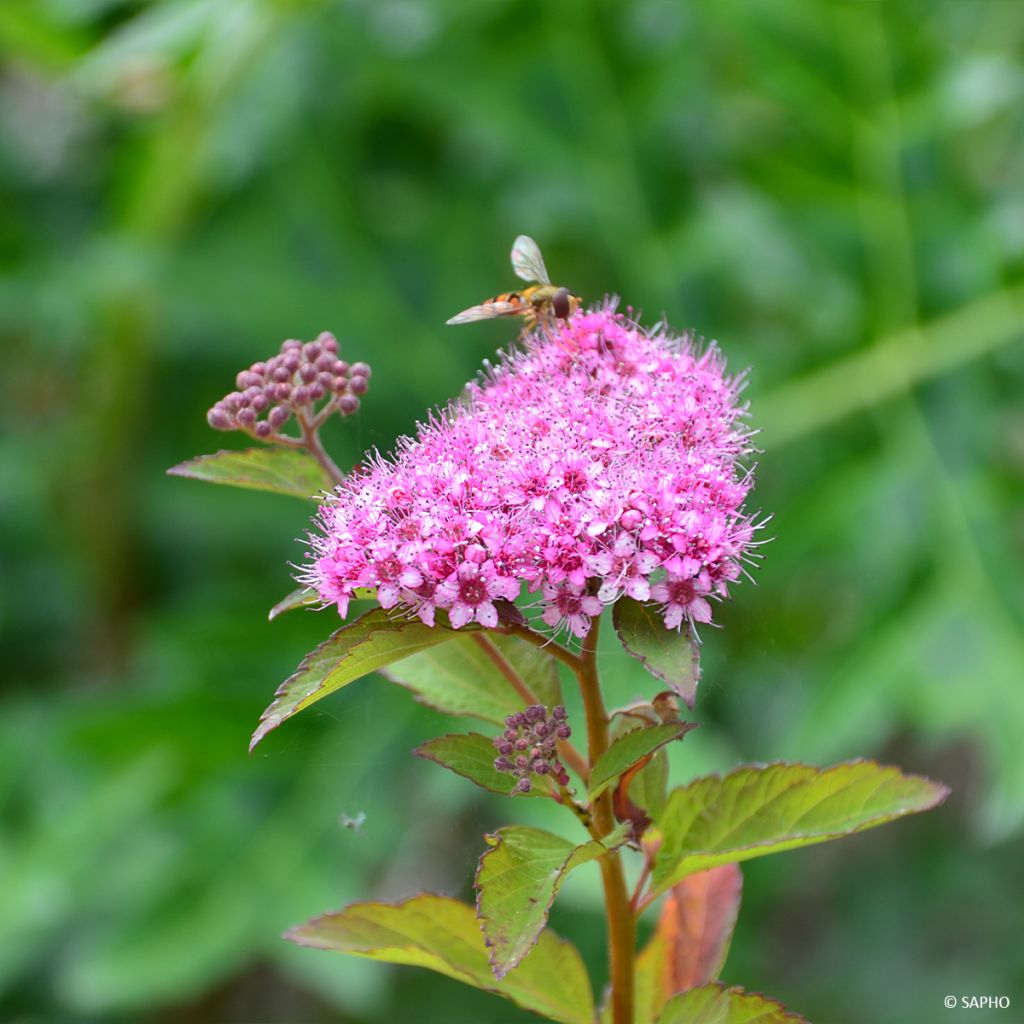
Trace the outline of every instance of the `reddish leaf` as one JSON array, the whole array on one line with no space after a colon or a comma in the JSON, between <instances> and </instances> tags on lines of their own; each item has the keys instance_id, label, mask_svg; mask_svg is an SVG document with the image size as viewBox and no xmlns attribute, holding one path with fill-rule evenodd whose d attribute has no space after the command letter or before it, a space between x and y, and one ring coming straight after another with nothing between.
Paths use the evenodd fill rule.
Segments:
<instances>
[{"instance_id":1,"label":"reddish leaf","mask_svg":"<svg viewBox=\"0 0 1024 1024\"><path fill-rule=\"evenodd\" d=\"M717 980L729 948L739 908L742 890L742 877L738 864L727 863L686 877L671 890L664 906L658 926L658 934L663 939L665 948L664 977L667 997Z\"/></svg>"}]
</instances>

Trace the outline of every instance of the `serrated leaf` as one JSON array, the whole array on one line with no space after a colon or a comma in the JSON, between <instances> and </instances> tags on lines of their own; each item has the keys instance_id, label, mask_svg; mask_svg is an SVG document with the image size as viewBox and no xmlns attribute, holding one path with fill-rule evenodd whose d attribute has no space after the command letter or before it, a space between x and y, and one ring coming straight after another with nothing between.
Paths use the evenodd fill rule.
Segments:
<instances>
[{"instance_id":1,"label":"serrated leaf","mask_svg":"<svg viewBox=\"0 0 1024 1024\"><path fill-rule=\"evenodd\" d=\"M316 459L307 450L275 446L232 451L223 451L190 459L169 469L168 474L250 489L262 490L316 500L321 492L333 490L334 482Z\"/></svg>"},{"instance_id":2,"label":"serrated leaf","mask_svg":"<svg viewBox=\"0 0 1024 1024\"><path fill-rule=\"evenodd\" d=\"M738 914L742 892L742 875L738 864L728 863L689 875L671 889L660 916L657 933L663 942L663 964L664 998L716 981L727 956Z\"/></svg>"},{"instance_id":3,"label":"serrated leaf","mask_svg":"<svg viewBox=\"0 0 1024 1024\"><path fill-rule=\"evenodd\" d=\"M289 931L285 937L299 944L387 962L424 967L473 986L506 997L518 1005L562 1024L592 1024L594 1015L593 998L587 974L577 949L548 930L541 934L534 949L513 972L499 980L492 974L483 935L472 907L450 898L425 894L396 905L377 903L355 904L340 912L324 915Z\"/></svg>"},{"instance_id":4,"label":"serrated leaf","mask_svg":"<svg viewBox=\"0 0 1024 1024\"><path fill-rule=\"evenodd\" d=\"M789 1012L778 1002L756 993L747 993L737 987L727 988L715 983L691 990L670 1000L657 1020L657 1024L808 1024L805 1018Z\"/></svg>"},{"instance_id":5,"label":"serrated leaf","mask_svg":"<svg viewBox=\"0 0 1024 1024\"><path fill-rule=\"evenodd\" d=\"M698 650L687 632L667 629L662 619L653 606L623 596L616 603L613 610L613 623L625 650L644 665L648 672L664 683L692 708L700 675Z\"/></svg>"},{"instance_id":6,"label":"serrated leaf","mask_svg":"<svg viewBox=\"0 0 1024 1024\"><path fill-rule=\"evenodd\" d=\"M555 659L548 653L520 639L490 631L456 638L441 651L426 651L389 666L383 673L387 678L411 690L420 701L446 714L473 717L503 726L507 716L521 710L526 705L510 681L508 673L513 672L526 682L540 701L550 707L562 701Z\"/></svg>"},{"instance_id":7,"label":"serrated leaf","mask_svg":"<svg viewBox=\"0 0 1024 1024\"><path fill-rule=\"evenodd\" d=\"M509 797L518 781L513 775L496 771L493 764L497 754L490 738L476 733L450 734L427 741L412 752L417 756L436 762L484 789ZM546 797L549 793L536 784L525 796L530 797Z\"/></svg>"},{"instance_id":8,"label":"serrated leaf","mask_svg":"<svg viewBox=\"0 0 1024 1024\"><path fill-rule=\"evenodd\" d=\"M695 726L690 723L670 723L661 725L630 730L616 739L598 759L591 772L588 795L591 800L595 798L624 773L653 752L682 736Z\"/></svg>"},{"instance_id":9,"label":"serrated leaf","mask_svg":"<svg viewBox=\"0 0 1024 1024\"><path fill-rule=\"evenodd\" d=\"M493 845L481 857L475 881L477 892L477 911L490 951L490 960L495 976L500 979L526 956L543 930L551 906L563 879L573 869L606 854L626 841L629 834L628 826L621 826L600 842L592 841L579 846L549 832L523 826L509 826L486 838Z\"/></svg>"},{"instance_id":10,"label":"serrated leaf","mask_svg":"<svg viewBox=\"0 0 1024 1024\"><path fill-rule=\"evenodd\" d=\"M653 871L652 890L661 893L687 875L723 863L740 861L841 837L937 806L950 792L943 784L869 761L853 761L822 770L802 764L777 763L766 766L744 766L722 777L709 775L671 793L658 823L662 833L662 842Z\"/></svg>"},{"instance_id":11,"label":"serrated leaf","mask_svg":"<svg viewBox=\"0 0 1024 1024\"><path fill-rule=\"evenodd\" d=\"M430 627L417 620L390 619L386 611L378 607L338 630L308 655L293 674L277 690L275 699L263 713L250 743L250 752L266 734L296 713L367 674L424 649L447 642L457 635L450 627L440 624ZM479 627L468 625L463 630L471 630Z\"/></svg>"}]
</instances>

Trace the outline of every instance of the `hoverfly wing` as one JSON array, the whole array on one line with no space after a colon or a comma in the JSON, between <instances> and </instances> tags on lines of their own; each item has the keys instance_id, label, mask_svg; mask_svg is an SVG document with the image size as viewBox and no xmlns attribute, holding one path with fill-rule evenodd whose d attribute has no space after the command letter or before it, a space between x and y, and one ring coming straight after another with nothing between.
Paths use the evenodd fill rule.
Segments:
<instances>
[{"instance_id":1,"label":"hoverfly wing","mask_svg":"<svg viewBox=\"0 0 1024 1024\"><path fill-rule=\"evenodd\" d=\"M514 271L519 278L529 282L537 282L543 284L551 284L539 247L533 239L525 235L521 235L516 238L511 251L511 260Z\"/></svg>"},{"instance_id":2,"label":"hoverfly wing","mask_svg":"<svg viewBox=\"0 0 1024 1024\"><path fill-rule=\"evenodd\" d=\"M492 301L471 307L457 314L446 321L446 325L454 325L496 318L503 316L522 314L523 308L522 304L505 301Z\"/></svg>"}]
</instances>

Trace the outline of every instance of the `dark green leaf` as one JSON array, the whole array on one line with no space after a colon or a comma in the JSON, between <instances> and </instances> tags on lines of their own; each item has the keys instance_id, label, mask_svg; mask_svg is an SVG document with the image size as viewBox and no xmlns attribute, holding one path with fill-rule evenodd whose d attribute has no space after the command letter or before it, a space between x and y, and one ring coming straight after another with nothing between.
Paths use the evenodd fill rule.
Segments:
<instances>
[{"instance_id":1,"label":"dark green leaf","mask_svg":"<svg viewBox=\"0 0 1024 1024\"><path fill-rule=\"evenodd\" d=\"M399 904L357 903L342 911L321 916L288 932L286 937L299 944L387 962L425 967L473 986L499 994L523 1007L562 1024L592 1024L594 1015L593 998L587 973L576 948L548 931L541 933L535 948L512 973L499 980L492 974L481 927L471 906L449 898L424 894Z\"/></svg>"},{"instance_id":2,"label":"dark green leaf","mask_svg":"<svg viewBox=\"0 0 1024 1024\"><path fill-rule=\"evenodd\" d=\"M633 729L616 739L600 757L592 769L588 794L590 799L594 799L625 772L654 751L679 738L695 726L689 723L672 723L644 728Z\"/></svg>"},{"instance_id":3,"label":"dark green leaf","mask_svg":"<svg viewBox=\"0 0 1024 1024\"><path fill-rule=\"evenodd\" d=\"M580 846L545 831L523 826L509 826L486 838L493 845L481 858L475 882L478 891L477 910L490 950L490 960L495 976L500 979L526 956L543 930L549 911L562 880L573 869L601 856L625 842L630 832L627 825L620 827L601 842L592 841Z\"/></svg>"},{"instance_id":4,"label":"dark green leaf","mask_svg":"<svg viewBox=\"0 0 1024 1024\"><path fill-rule=\"evenodd\" d=\"M449 734L426 742L414 751L416 755L435 762L489 791L510 797L518 780L510 774L499 772L492 766L497 754L490 738L476 733ZM549 791L541 784L537 784L526 796L547 796Z\"/></svg>"},{"instance_id":5,"label":"dark green leaf","mask_svg":"<svg viewBox=\"0 0 1024 1024\"><path fill-rule=\"evenodd\" d=\"M809 1024L804 1018L786 1011L780 1003L758 994L748 993L738 988L727 988L715 983L694 989L671 999L658 1019L656 1024Z\"/></svg>"},{"instance_id":6,"label":"dark green leaf","mask_svg":"<svg viewBox=\"0 0 1024 1024\"><path fill-rule=\"evenodd\" d=\"M451 628L440 624L430 628L418 620L391 619L386 611L378 608L342 627L303 660L294 674L279 687L274 702L264 711L250 744L250 751L269 732L288 718L319 700L367 674L424 649L450 640L457 635ZM470 624L465 630L478 628Z\"/></svg>"},{"instance_id":7,"label":"dark green leaf","mask_svg":"<svg viewBox=\"0 0 1024 1024\"><path fill-rule=\"evenodd\" d=\"M263 490L318 500L320 492L333 490L334 482L313 456L303 449L272 446L233 451L223 451L190 459L169 469L168 474L186 477L250 489Z\"/></svg>"},{"instance_id":8,"label":"dark green leaf","mask_svg":"<svg viewBox=\"0 0 1024 1024\"><path fill-rule=\"evenodd\" d=\"M798 763L742 767L722 777L709 775L671 793L658 825L663 836L653 873L653 891L664 891L687 875L721 863L736 862L845 836L940 804L950 791L942 784L869 761L852 761L823 770Z\"/></svg>"},{"instance_id":9,"label":"dark green leaf","mask_svg":"<svg viewBox=\"0 0 1024 1024\"><path fill-rule=\"evenodd\" d=\"M614 626L626 651L641 662L650 673L669 687L692 709L700 674L697 647L687 632L667 629L662 619L653 606L623 596L614 606L613 617Z\"/></svg>"},{"instance_id":10,"label":"dark green leaf","mask_svg":"<svg viewBox=\"0 0 1024 1024\"><path fill-rule=\"evenodd\" d=\"M556 661L548 653L517 638L490 631L457 637L441 651L428 650L389 666L383 675L411 690L419 700L447 714L474 717L503 726L506 717L522 709L525 703L510 679L511 674L526 682L539 701L550 707L561 700Z\"/></svg>"}]
</instances>

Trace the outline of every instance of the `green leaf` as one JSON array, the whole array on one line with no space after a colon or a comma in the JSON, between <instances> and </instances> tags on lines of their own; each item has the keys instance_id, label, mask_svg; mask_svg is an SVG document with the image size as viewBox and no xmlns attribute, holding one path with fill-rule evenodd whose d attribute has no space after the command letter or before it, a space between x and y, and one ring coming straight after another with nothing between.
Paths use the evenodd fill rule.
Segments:
<instances>
[{"instance_id":1,"label":"green leaf","mask_svg":"<svg viewBox=\"0 0 1024 1024\"><path fill-rule=\"evenodd\" d=\"M272 607L267 617L271 622L280 615L297 608L315 605L319 602L319 597L316 591L306 586L293 591Z\"/></svg>"},{"instance_id":2,"label":"green leaf","mask_svg":"<svg viewBox=\"0 0 1024 1024\"><path fill-rule=\"evenodd\" d=\"M697 647L687 632L667 629L661 618L652 605L644 604L627 597L621 597L613 608L613 623L625 650L644 665L648 672L664 683L692 708L700 675Z\"/></svg>"},{"instance_id":3,"label":"green leaf","mask_svg":"<svg viewBox=\"0 0 1024 1024\"><path fill-rule=\"evenodd\" d=\"M391 619L386 611L378 607L338 630L308 655L293 674L277 690L275 699L264 712L250 743L250 752L267 733L298 712L361 677L409 655L450 640L457 635L451 628L440 624L430 628L418 620ZM471 624L463 630L479 628Z\"/></svg>"},{"instance_id":4,"label":"green leaf","mask_svg":"<svg viewBox=\"0 0 1024 1024\"><path fill-rule=\"evenodd\" d=\"M497 980L490 969L484 938L472 906L445 897L423 894L396 905L364 902L315 919L288 932L285 937L303 946L310 946L393 963L425 967L475 987L504 996L520 1006L562 1024L593 1024L594 1008L589 979L577 949L547 930L540 935L535 948L511 974Z\"/></svg>"},{"instance_id":5,"label":"green leaf","mask_svg":"<svg viewBox=\"0 0 1024 1024\"><path fill-rule=\"evenodd\" d=\"M334 482L316 459L307 450L275 446L232 451L224 451L187 460L169 469L168 474L250 489L263 490L317 500L320 492L333 490Z\"/></svg>"},{"instance_id":6,"label":"green leaf","mask_svg":"<svg viewBox=\"0 0 1024 1024\"><path fill-rule=\"evenodd\" d=\"M948 796L948 787L920 776L902 774L899 769L861 760L821 769L801 764L776 763L766 766L744 766L722 777L709 775L671 793L658 825L663 835L653 874L652 891L662 892L687 875L718 864L744 860L841 837L937 806Z\"/></svg>"},{"instance_id":7,"label":"green leaf","mask_svg":"<svg viewBox=\"0 0 1024 1024\"><path fill-rule=\"evenodd\" d=\"M656 750L681 737L695 725L689 723L671 723L651 727L634 729L617 738L599 758L591 772L588 797L593 800L625 772Z\"/></svg>"},{"instance_id":8,"label":"green leaf","mask_svg":"<svg viewBox=\"0 0 1024 1024\"><path fill-rule=\"evenodd\" d=\"M562 702L555 659L548 653L518 638L489 631L456 638L441 651L426 651L392 665L382 674L412 691L420 701L446 714L473 717L503 726L507 716L521 710L526 703L517 692L509 678L511 672L527 683L540 702L550 707Z\"/></svg>"},{"instance_id":9,"label":"green leaf","mask_svg":"<svg viewBox=\"0 0 1024 1024\"><path fill-rule=\"evenodd\" d=\"M594 840L580 846L548 832L524 826L509 826L486 838L493 846L482 855L475 881L477 892L477 911L490 951L490 962L495 976L501 979L527 955L542 932L552 903L563 879L573 869L606 854L624 843L629 835L629 825L622 825L600 842Z\"/></svg>"},{"instance_id":10,"label":"green leaf","mask_svg":"<svg viewBox=\"0 0 1024 1024\"><path fill-rule=\"evenodd\" d=\"M809 1024L803 1017L790 1013L778 1002L758 994L748 993L739 988L727 988L715 983L691 990L670 1000L656 1024Z\"/></svg>"},{"instance_id":11,"label":"green leaf","mask_svg":"<svg viewBox=\"0 0 1024 1024\"><path fill-rule=\"evenodd\" d=\"M426 742L412 752L417 756L436 762L484 789L509 797L518 780L510 774L499 772L493 766L496 754L492 741L488 737L475 733L449 734ZM524 796L533 797L545 797L549 792L536 785Z\"/></svg>"},{"instance_id":12,"label":"green leaf","mask_svg":"<svg viewBox=\"0 0 1024 1024\"><path fill-rule=\"evenodd\" d=\"M293 591L271 608L268 617L270 622L286 612L299 608L320 605L320 598L316 591L306 586ZM370 600L375 598L377 591L373 588L356 588L351 596L356 600Z\"/></svg>"},{"instance_id":13,"label":"green leaf","mask_svg":"<svg viewBox=\"0 0 1024 1024\"><path fill-rule=\"evenodd\" d=\"M657 751L652 760L633 777L630 783L628 796L630 800L653 819L657 819L662 814L667 798L669 765L665 750Z\"/></svg>"}]
</instances>

